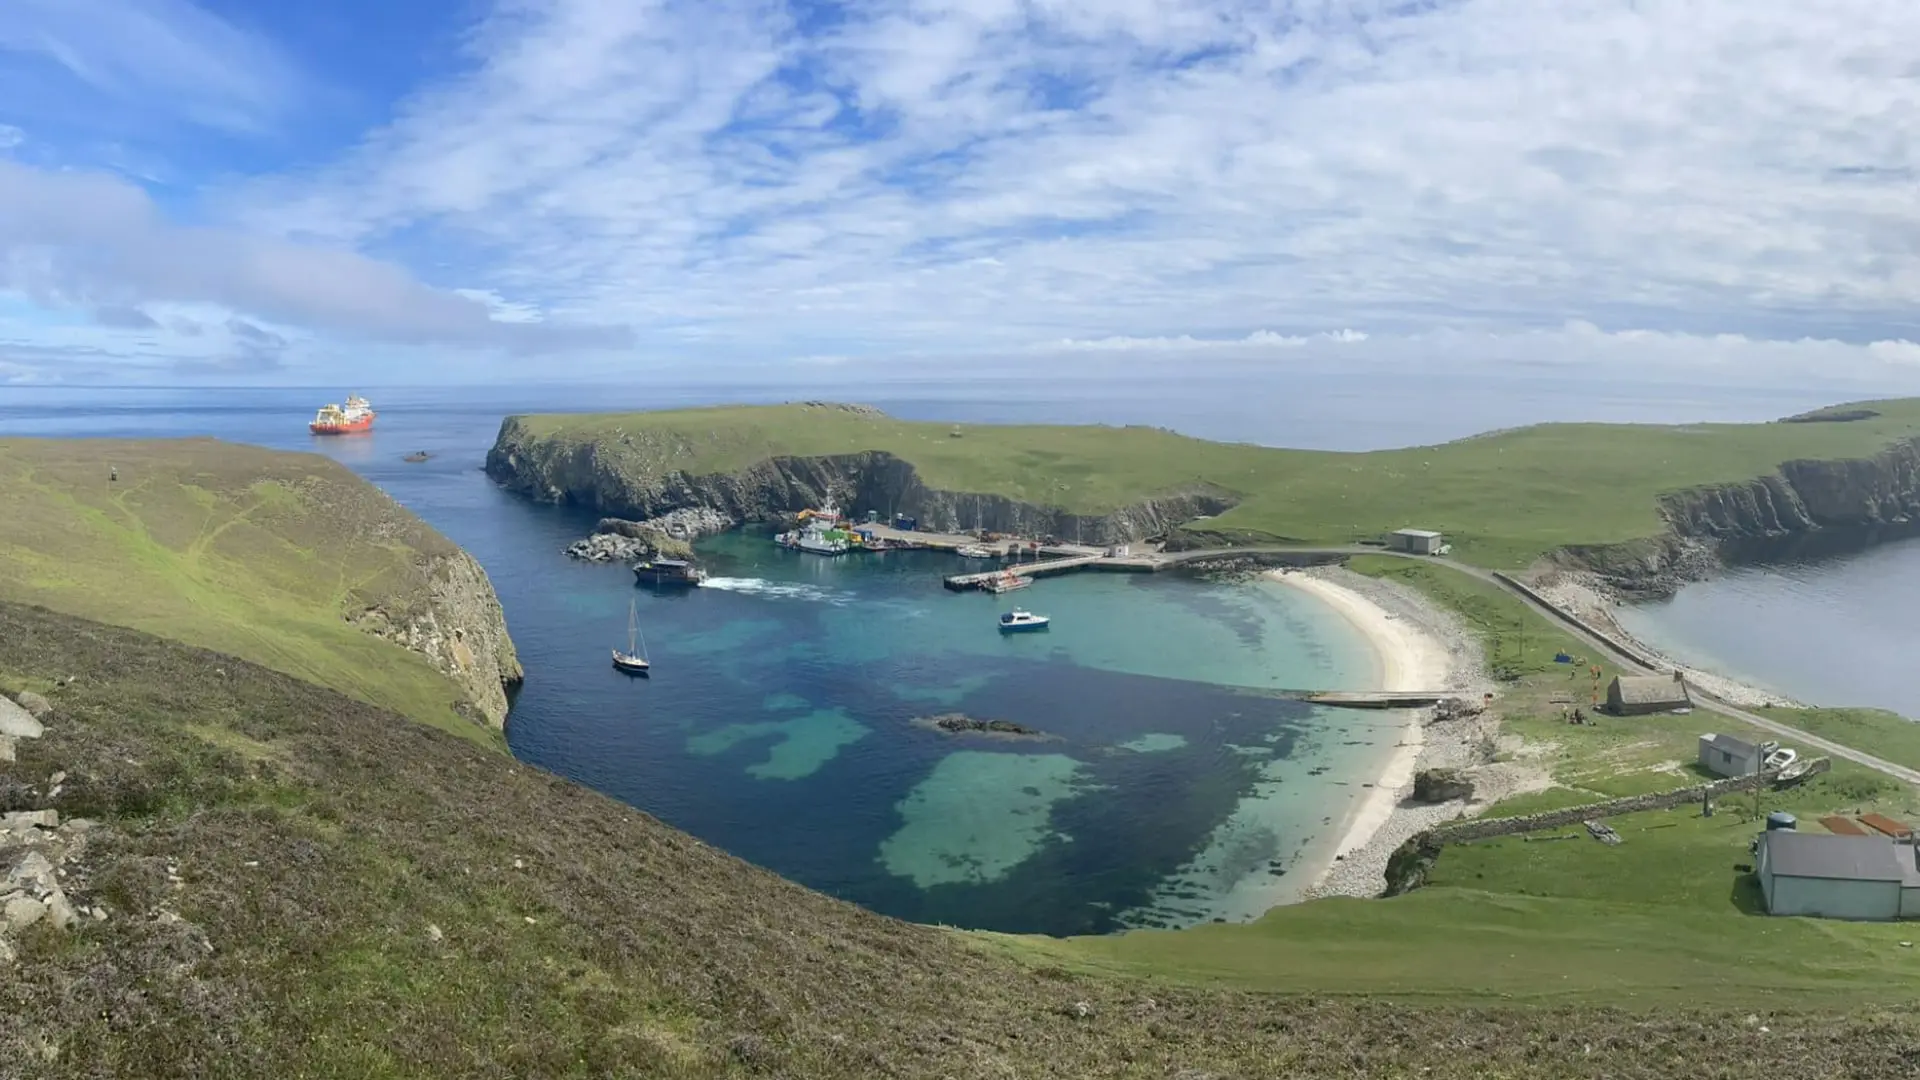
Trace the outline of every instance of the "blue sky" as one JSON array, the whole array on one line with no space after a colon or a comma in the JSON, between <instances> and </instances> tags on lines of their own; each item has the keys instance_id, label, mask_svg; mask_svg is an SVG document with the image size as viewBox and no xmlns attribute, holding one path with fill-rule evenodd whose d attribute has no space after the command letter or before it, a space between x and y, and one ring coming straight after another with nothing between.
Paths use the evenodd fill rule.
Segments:
<instances>
[{"instance_id":1,"label":"blue sky","mask_svg":"<svg viewBox=\"0 0 1920 1080\"><path fill-rule=\"evenodd\" d=\"M1877 0L1560 0L1298 0L313 0L0 0L0 382L573 378L729 368L789 372L1043 363L1496 371L1515 362L1692 382L1832 384L1837 395L1920 391L1920 217L1912 151L1920 132L1920 7Z\"/></svg>"}]
</instances>

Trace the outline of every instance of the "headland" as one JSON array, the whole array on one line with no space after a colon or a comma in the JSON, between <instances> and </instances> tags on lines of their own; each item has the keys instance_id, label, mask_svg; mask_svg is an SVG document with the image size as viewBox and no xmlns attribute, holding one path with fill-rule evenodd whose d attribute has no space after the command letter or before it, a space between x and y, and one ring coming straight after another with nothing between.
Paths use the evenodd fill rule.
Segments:
<instances>
[{"instance_id":1,"label":"headland","mask_svg":"<svg viewBox=\"0 0 1920 1080\"><path fill-rule=\"evenodd\" d=\"M1741 554L1744 540L1818 534L1904 535L1920 516L1920 399L1864 403L1764 424L1549 424L1497 432L1435 446L1362 453L1313 452L1207 442L1148 427L951 425L900 421L863 406L817 403L595 415L515 416L504 420L486 467L499 483L538 499L576 504L616 517L646 519L695 506L733 523L767 520L826 499L916 517L923 527L952 532L986 530L1110 546L1160 535L1171 549L1272 545L1343 547L1410 526L1443 532L1461 563L1510 571L1583 570L1624 595L1661 595Z\"/></svg>"},{"instance_id":2,"label":"headland","mask_svg":"<svg viewBox=\"0 0 1920 1080\"><path fill-rule=\"evenodd\" d=\"M377 488L329 459L204 439L128 440L0 438L0 600L31 603L238 656L497 745L508 707L506 691L523 673L491 583L476 561Z\"/></svg>"}]
</instances>

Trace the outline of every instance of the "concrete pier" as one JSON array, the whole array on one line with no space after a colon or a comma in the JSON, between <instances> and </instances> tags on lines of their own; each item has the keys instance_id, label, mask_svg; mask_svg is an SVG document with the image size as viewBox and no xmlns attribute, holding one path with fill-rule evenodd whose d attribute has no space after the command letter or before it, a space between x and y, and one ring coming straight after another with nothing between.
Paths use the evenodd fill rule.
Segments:
<instances>
[{"instance_id":1,"label":"concrete pier","mask_svg":"<svg viewBox=\"0 0 1920 1080\"><path fill-rule=\"evenodd\" d=\"M1445 698L1462 696L1459 692L1441 691L1414 691L1410 692L1390 691L1321 691L1302 694L1302 699L1315 704L1352 708L1387 709L1424 707L1435 705Z\"/></svg>"}]
</instances>

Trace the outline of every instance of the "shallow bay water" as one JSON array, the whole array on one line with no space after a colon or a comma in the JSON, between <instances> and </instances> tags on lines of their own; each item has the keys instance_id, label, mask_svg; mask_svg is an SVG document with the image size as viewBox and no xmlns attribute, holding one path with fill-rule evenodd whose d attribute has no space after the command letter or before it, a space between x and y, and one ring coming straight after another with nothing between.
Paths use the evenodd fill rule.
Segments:
<instances>
[{"instance_id":1,"label":"shallow bay water","mask_svg":"<svg viewBox=\"0 0 1920 1080\"><path fill-rule=\"evenodd\" d=\"M1811 704L1831 706L1872 706L1920 718L1920 666L1914 655L1920 640L1920 540L1906 539L1865 550L1817 559L1780 561L1733 570L1713 580L1686 586L1668 602L1619 608L1617 616L1625 629L1678 659Z\"/></svg>"}]
</instances>

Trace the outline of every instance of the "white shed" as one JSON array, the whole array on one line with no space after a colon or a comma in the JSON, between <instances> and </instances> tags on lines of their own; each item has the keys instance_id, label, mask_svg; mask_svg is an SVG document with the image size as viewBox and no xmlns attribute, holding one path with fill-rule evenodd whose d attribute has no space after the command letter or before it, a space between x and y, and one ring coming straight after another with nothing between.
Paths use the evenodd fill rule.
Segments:
<instances>
[{"instance_id":1,"label":"white shed","mask_svg":"<svg viewBox=\"0 0 1920 1080\"><path fill-rule=\"evenodd\" d=\"M1920 870L1913 864L1914 848L1883 838L1807 833L1777 829L1761 834L1755 866L1769 914L1879 921L1901 918L1909 881L1920 894Z\"/></svg>"},{"instance_id":2,"label":"white shed","mask_svg":"<svg viewBox=\"0 0 1920 1080\"><path fill-rule=\"evenodd\" d=\"M1409 528L1395 530L1391 537L1391 547L1395 550L1427 555L1438 554L1443 544L1443 535L1437 531Z\"/></svg>"},{"instance_id":3,"label":"white shed","mask_svg":"<svg viewBox=\"0 0 1920 1080\"><path fill-rule=\"evenodd\" d=\"M1701 767L1717 776L1728 777L1753 775L1761 771L1764 756L1757 745L1730 735L1709 733L1699 736L1698 762Z\"/></svg>"}]
</instances>

